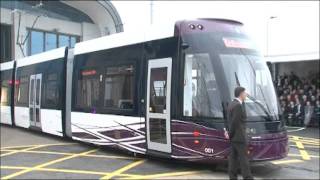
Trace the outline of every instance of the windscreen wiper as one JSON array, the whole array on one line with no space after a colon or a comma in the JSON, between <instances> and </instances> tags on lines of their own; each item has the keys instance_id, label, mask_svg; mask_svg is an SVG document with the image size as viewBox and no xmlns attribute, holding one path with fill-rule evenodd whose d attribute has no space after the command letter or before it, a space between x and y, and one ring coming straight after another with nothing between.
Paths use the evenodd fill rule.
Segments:
<instances>
[{"instance_id":1,"label":"windscreen wiper","mask_svg":"<svg viewBox=\"0 0 320 180\"><path fill-rule=\"evenodd\" d=\"M251 62L249 57L244 53L243 53L242 49L239 49L242 55L245 57L251 68L254 73L255 77L256 75L256 73L254 68ZM269 113L270 115L271 111L265 97L260 85L255 85L258 86L259 89L264 101L266 106ZM274 110L273 113L275 114Z\"/></svg>"},{"instance_id":2,"label":"windscreen wiper","mask_svg":"<svg viewBox=\"0 0 320 180\"><path fill-rule=\"evenodd\" d=\"M261 108L270 120L271 120L271 118L270 114L267 110L263 105L264 104L262 104L253 97L247 93L247 97L255 103L259 105L260 108L261 106ZM235 73L235 77L237 85L240 86L241 86L236 72L233 73Z\"/></svg>"}]
</instances>

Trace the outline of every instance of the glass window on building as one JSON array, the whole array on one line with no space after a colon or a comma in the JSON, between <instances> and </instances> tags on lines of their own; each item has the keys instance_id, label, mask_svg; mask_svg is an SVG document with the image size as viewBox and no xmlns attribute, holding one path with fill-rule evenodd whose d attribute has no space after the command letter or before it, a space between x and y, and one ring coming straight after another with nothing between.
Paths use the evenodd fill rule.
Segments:
<instances>
[{"instance_id":1,"label":"glass window on building","mask_svg":"<svg viewBox=\"0 0 320 180\"><path fill-rule=\"evenodd\" d=\"M46 42L45 46L46 50L45 48L46 51L49 50L57 48L57 34L51 33L44 33L46 34L46 38L45 42Z\"/></svg>"},{"instance_id":2,"label":"glass window on building","mask_svg":"<svg viewBox=\"0 0 320 180\"><path fill-rule=\"evenodd\" d=\"M70 40L70 47L73 48L74 48L76 41L77 43L77 38L75 37L71 37Z\"/></svg>"},{"instance_id":3,"label":"glass window on building","mask_svg":"<svg viewBox=\"0 0 320 180\"><path fill-rule=\"evenodd\" d=\"M39 53L50 50L60 47L66 46L70 48L73 48L76 42L77 43L79 39L79 37L77 36L69 35L53 32L49 32L37 30L30 30L30 36L28 48L29 50L29 55L33 55Z\"/></svg>"},{"instance_id":4,"label":"glass window on building","mask_svg":"<svg viewBox=\"0 0 320 180\"><path fill-rule=\"evenodd\" d=\"M1 33L0 42L0 51L1 49L0 56L0 63L10 61L12 57L12 52L11 45L12 40L11 33L11 27L12 26L8 25L1 24L1 28L0 35Z\"/></svg>"},{"instance_id":5,"label":"glass window on building","mask_svg":"<svg viewBox=\"0 0 320 180\"><path fill-rule=\"evenodd\" d=\"M66 35L59 35L59 47L68 46L69 47L70 46L69 39L70 37Z\"/></svg>"},{"instance_id":6,"label":"glass window on building","mask_svg":"<svg viewBox=\"0 0 320 180\"><path fill-rule=\"evenodd\" d=\"M32 31L31 34L31 44L30 42L31 46L30 48L31 50L31 55L39 53L44 51L44 33L39 31Z\"/></svg>"}]
</instances>

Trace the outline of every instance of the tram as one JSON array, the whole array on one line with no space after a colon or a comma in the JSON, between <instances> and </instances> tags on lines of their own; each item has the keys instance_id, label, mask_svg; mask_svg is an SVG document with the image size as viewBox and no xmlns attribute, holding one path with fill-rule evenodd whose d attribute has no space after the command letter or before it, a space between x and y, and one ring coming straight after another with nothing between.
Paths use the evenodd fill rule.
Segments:
<instances>
[{"instance_id":1,"label":"tram","mask_svg":"<svg viewBox=\"0 0 320 180\"><path fill-rule=\"evenodd\" d=\"M228 104L232 101L234 88L240 85L246 88L249 95L245 103L247 112L247 131L249 138L248 152L251 161L265 161L285 158L288 153L288 138L278 101L268 67L259 52L243 29L243 24L234 20L220 19L177 20L170 28L147 29L142 33L120 33L83 42L77 43L74 49L63 47L6 63L1 64L1 123L34 130L101 146L107 146L146 155L202 162L214 162L227 160L230 146L229 140L224 136L224 129L227 123L226 112Z\"/></svg>"}]
</instances>

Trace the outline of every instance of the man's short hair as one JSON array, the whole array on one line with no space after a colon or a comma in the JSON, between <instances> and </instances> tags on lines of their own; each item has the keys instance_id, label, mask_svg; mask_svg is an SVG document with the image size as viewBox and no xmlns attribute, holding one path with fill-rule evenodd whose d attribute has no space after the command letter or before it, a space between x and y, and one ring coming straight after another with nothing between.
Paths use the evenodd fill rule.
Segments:
<instances>
[{"instance_id":1,"label":"man's short hair","mask_svg":"<svg viewBox=\"0 0 320 180\"><path fill-rule=\"evenodd\" d=\"M239 87L241 86L235 88L234 93L235 97L239 97L241 93L245 91L245 88L243 87Z\"/></svg>"}]
</instances>

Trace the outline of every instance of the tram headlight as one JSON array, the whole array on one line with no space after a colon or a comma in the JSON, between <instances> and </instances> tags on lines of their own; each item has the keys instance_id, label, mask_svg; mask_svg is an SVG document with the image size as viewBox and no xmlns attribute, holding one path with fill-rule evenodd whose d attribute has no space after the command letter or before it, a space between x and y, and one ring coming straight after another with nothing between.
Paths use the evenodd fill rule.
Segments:
<instances>
[{"instance_id":1,"label":"tram headlight","mask_svg":"<svg viewBox=\"0 0 320 180\"><path fill-rule=\"evenodd\" d=\"M195 29L197 27L193 24L189 24L189 28L191 29Z\"/></svg>"},{"instance_id":2,"label":"tram headlight","mask_svg":"<svg viewBox=\"0 0 320 180\"><path fill-rule=\"evenodd\" d=\"M203 30L204 27L202 26L204 25L198 24L197 27L198 29Z\"/></svg>"}]
</instances>

